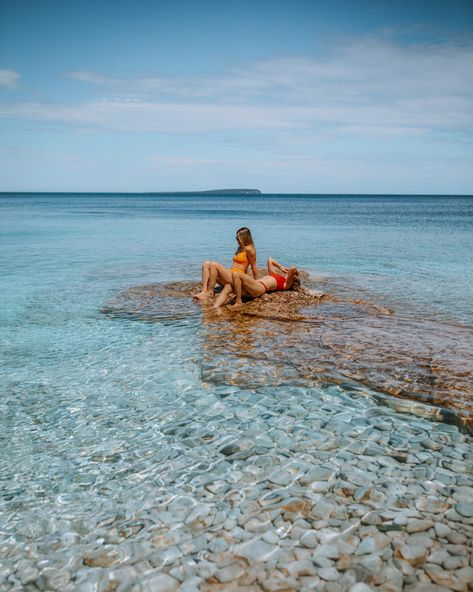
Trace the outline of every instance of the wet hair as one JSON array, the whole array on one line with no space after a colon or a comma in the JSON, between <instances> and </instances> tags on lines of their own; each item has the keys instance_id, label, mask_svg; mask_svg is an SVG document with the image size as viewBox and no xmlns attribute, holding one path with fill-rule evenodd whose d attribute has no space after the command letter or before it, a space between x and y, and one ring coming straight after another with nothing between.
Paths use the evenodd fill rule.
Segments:
<instances>
[{"instance_id":1,"label":"wet hair","mask_svg":"<svg viewBox=\"0 0 473 592\"><path fill-rule=\"evenodd\" d=\"M241 249L241 248L246 246L253 245L255 245L254 244L251 232L249 228L245 227L242 227L237 230L236 235L240 242L242 246L238 248L237 253L242 250Z\"/></svg>"}]
</instances>

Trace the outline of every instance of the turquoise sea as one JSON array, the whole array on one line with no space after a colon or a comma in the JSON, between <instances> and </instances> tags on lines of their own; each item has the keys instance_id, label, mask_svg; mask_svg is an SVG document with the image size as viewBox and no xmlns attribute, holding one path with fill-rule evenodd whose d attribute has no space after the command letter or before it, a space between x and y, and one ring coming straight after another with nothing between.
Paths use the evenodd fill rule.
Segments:
<instances>
[{"instance_id":1,"label":"turquoise sea","mask_svg":"<svg viewBox=\"0 0 473 592\"><path fill-rule=\"evenodd\" d=\"M200 306L190 303L189 314L160 322L142 322L101 314L104 304L119 293L134 286L199 279L201 261L211 258L229 265L236 246L234 235L239 226L251 227L261 268L268 256L307 271L318 285L395 310L405 318L444 323L467 332L473 327L473 198L468 196L380 196L273 195L245 196L102 194L0 194L0 273L2 280L2 305L0 309L1 540L6 565L16 566L21 556L52 562L52 555L100 542L107 519L133 517L166 492L182 487L190 497L204 475L218 471L218 449L248 437L249 426L263 420L261 439L273 421L260 410L272 396L289 411L296 398L309 406L324 397L342 401L348 413L352 407L348 386L281 382L270 392L262 379L258 386L206 380L204 364L210 364ZM259 362L248 360L248 369L255 376L261 370ZM68 566L69 571L80 573L79 565Z\"/></svg>"}]
</instances>

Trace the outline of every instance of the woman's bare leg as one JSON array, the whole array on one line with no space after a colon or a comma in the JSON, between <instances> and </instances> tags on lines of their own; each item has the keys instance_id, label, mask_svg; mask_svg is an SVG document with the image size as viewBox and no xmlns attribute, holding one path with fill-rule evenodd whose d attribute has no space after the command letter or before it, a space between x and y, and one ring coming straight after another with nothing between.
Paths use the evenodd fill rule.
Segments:
<instances>
[{"instance_id":1,"label":"woman's bare leg","mask_svg":"<svg viewBox=\"0 0 473 592\"><path fill-rule=\"evenodd\" d=\"M202 287L201 292L194 295L194 299L203 300L210 295L208 291L209 283L211 261L205 261L202 265Z\"/></svg>"},{"instance_id":2,"label":"woman's bare leg","mask_svg":"<svg viewBox=\"0 0 473 592\"><path fill-rule=\"evenodd\" d=\"M266 289L260 281L258 281L246 274L241 274L235 271L232 276L235 293L239 299L239 303L241 303L241 298L242 294L249 295L252 299L263 295L266 291ZM239 290L240 294L236 291Z\"/></svg>"},{"instance_id":3,"label":"woman's bare leg","mask_svg":"<svg viewBox=\"0 0 473 592\"><path fill-rule=\"evenodd\" d=\"M233 291L235 292L236 298L235 302L233 306L238 307L242 305L243 304L242 299L242 287L241 274L237 273L233 273L232 275L233 283Z\"/></svg>"},{"instance_id":4,"label":"woman's bare leg","mask_svg":"<svg viewBox=\"0 0 473 592\"><path fill-rule=\"evenodd\" d=\"M217 283L222 286L224 286L228 284L232 284L232 272L231 272L221 264L213 262L210 267L209 288L208 288L213 296L215 284Z\"/></svg>"},{"instance_id":5,"label":"woman's bare leg","mask_svg":"<svg viewBox=\"0 0 473 592\"><path fill-rule=\"evenodd\" d=\"M225 302L230 293L234 290L232 284L226 284L216 299L214 305L215 308L218 308L222 306Z\"/></svg>"}]
</instances>

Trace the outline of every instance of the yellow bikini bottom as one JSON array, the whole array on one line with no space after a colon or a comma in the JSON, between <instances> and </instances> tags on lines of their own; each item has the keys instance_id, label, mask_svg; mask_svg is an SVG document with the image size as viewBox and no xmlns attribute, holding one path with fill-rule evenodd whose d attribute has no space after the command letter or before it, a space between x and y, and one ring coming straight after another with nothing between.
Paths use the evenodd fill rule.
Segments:
<instances>
[{"instance_id":1,"label":"yellow bikini bottom","mask_svg":"<svg viewBox=\"0 0 473 592\"><path fill-rule=\"evenodd\" d=\"M233 267L229 270L231 273L236 272L243 274L247 273L246 272L246 271L240 268Z\"/></svg>"}]
</instances>

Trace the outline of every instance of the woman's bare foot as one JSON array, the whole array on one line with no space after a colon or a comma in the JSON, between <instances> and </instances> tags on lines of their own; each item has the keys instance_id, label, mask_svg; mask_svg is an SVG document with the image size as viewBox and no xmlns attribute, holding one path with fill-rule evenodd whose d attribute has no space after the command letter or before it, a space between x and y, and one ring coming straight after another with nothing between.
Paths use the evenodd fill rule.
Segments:
<instances>
[{"instance_id":1,"label":"woman's bare foot","mask_svg":"<svg viewBox=\"0 0 473 592\"><path fill-rule=\"evenodd\" d=\"M211 291L201 291L193 296L194 299L199 300L204 300L213 295Z\"/></svg>"},{"instance_id":2,"label":"woman's bare foot","mask_svg":"<svg viewBox=\"0 0 473 592\"><path fill-rule=\"evenodd\" d=\"M232 306L232 308L238 308L242 306L243 304L242 300L238 301L238 299Z\"/></svg>"}]
</instances>

